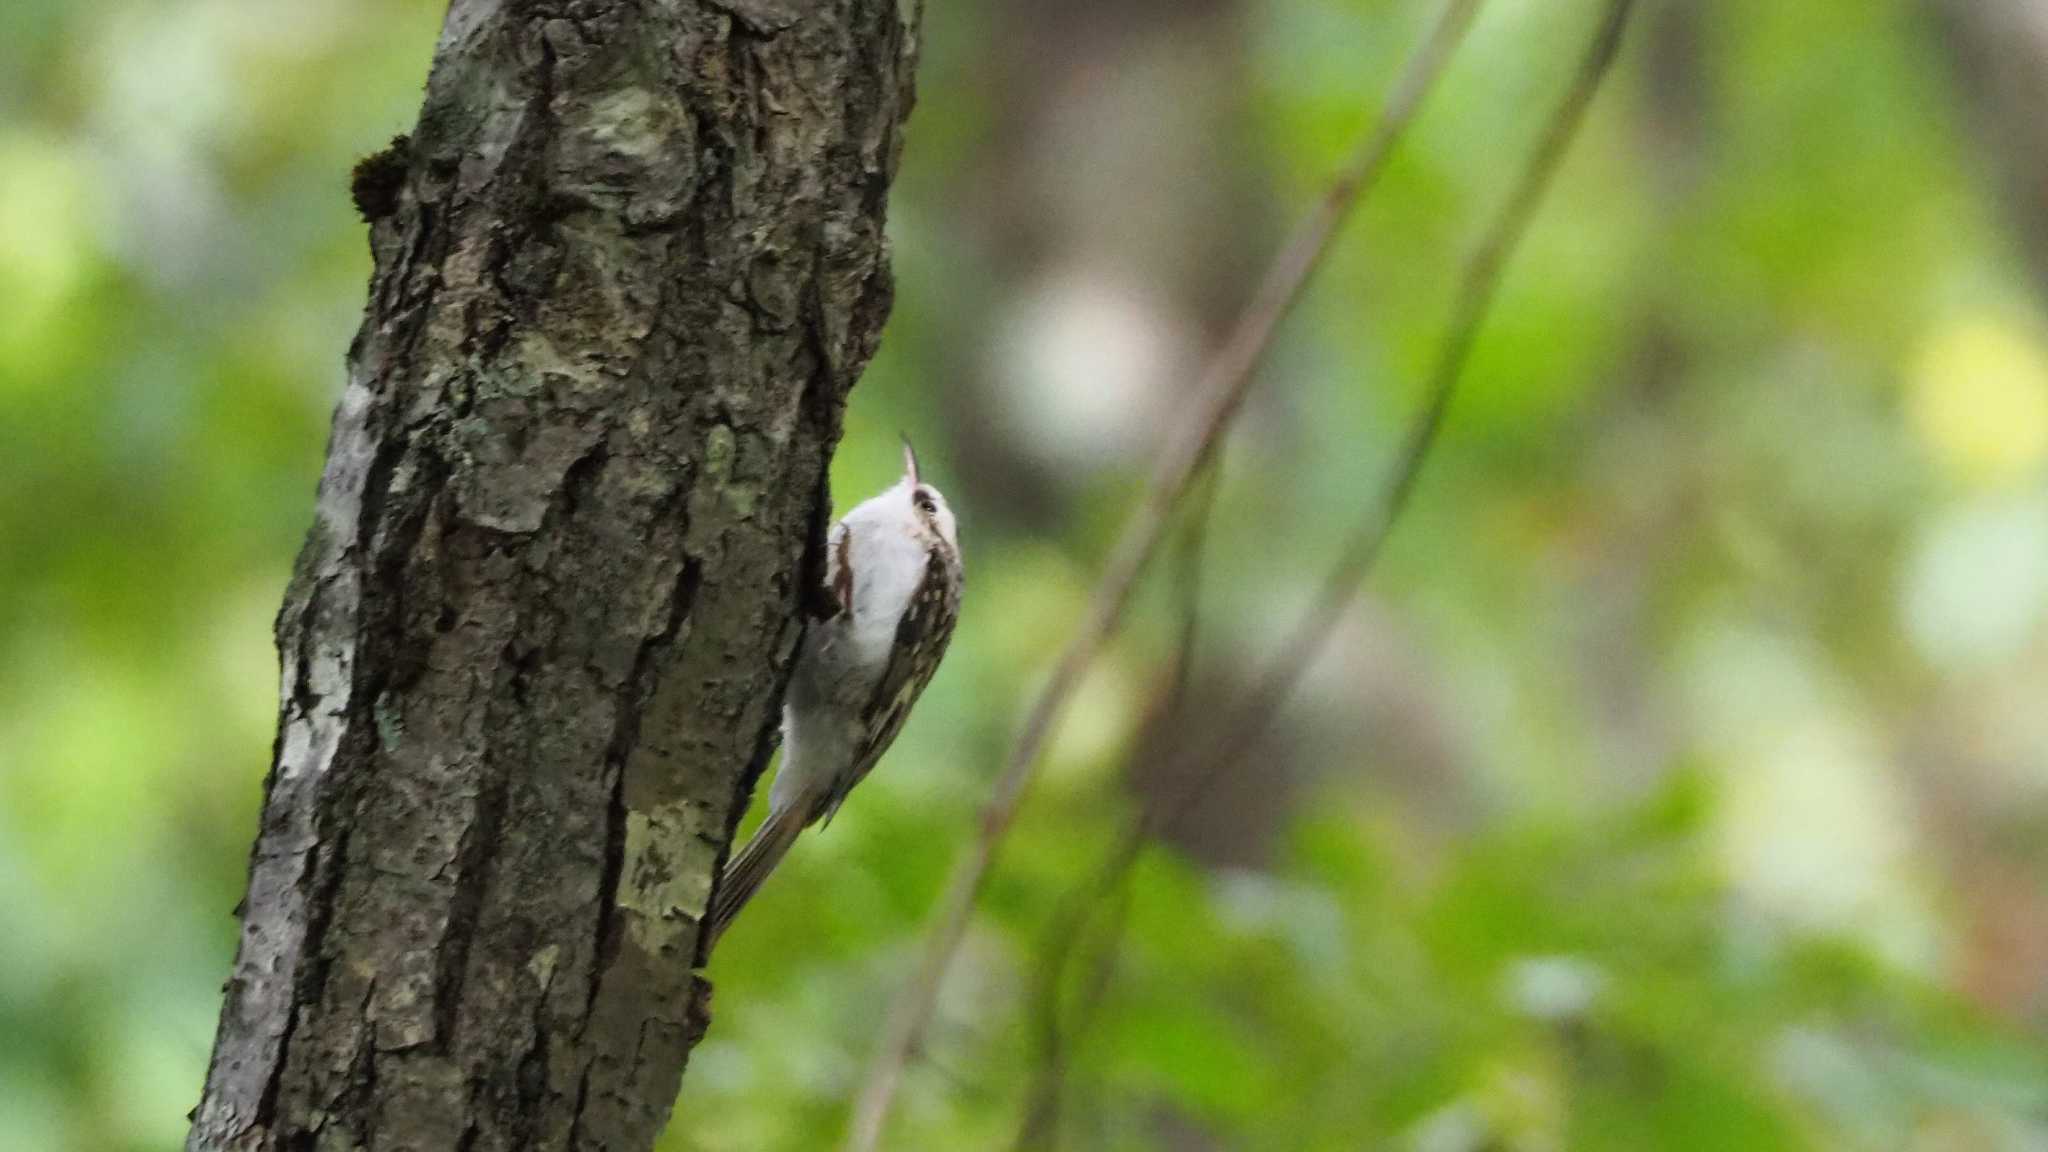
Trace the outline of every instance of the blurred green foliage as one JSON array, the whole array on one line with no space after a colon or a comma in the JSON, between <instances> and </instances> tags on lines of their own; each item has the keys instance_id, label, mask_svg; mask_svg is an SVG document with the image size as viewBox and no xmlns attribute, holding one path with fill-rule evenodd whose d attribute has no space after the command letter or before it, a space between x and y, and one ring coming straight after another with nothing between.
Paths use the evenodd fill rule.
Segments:
<instances>
[{"instance_id":1,"label":"blurred green foliage","mask_svg":"<svg viewBox=\"0 0 2048 1152\"><path fill-rule=\"evenodd\" d=\"M1215 866L1168 847L1142 859L1101 1013L1072 1044L1061 1130L1070 1147L1305 1149L2044 1149L2048 1134L2048 333L1921 7L1898 0L1728 0L1693 16L1697 75L1673 79L1643 28L1509 278L1439 452L1359 616L1305 685L1280 751L1243 767L1287 798L1260 866ZM275 714L269 623L304 526L369 260L344 187L349 164L410 125L442 12L433 0L8 0L0 37L0 1151L177 1148L204 1071ZM972 582L959 643L893 756L829 832L804 844L716 957L716 1025L691 1064L669 1149L829 1147L933 897L1029 691L1072 623L1144 465L1142 450L1063 476L1050 528L972 483L956 384L983 360L1015 280L962 205L988 195L980 157L1004 121L990 74L1008 24L988 1L931 5L922 91L893 217L901 300L882 358L856 393L834 487L849 496L884 484L902 427L961 507ZM1384 466L1438 334L1457 261L1564 78L1592 5L1497 2L1297 318L1228 457L1204 575L1204 666L1251 667L1301 604ZM892 1147L1008 1147L1038 1058L1034 982L1060 907L1090 880L1137 801L1124 778L1177 627L1156 588L1065 724L907 1087ZM1264 207L1209 226L1270 238L1310 199L1385 91L1428 10L1407 0L1274 0L1235 7L1242 67L1212 85L1243 105L1241 155Z\"/></svg>"}]
</instances>

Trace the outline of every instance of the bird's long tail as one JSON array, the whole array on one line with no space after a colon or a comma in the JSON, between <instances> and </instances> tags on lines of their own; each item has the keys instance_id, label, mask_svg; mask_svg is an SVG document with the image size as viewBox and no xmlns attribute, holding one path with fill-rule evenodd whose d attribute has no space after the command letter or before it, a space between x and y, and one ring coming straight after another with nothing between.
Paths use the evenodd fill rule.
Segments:
<instances>
[{"instance_id":1,"label":"bird's long tail","mask_svg":"<svg viewBox=\"0 0 2048 1152\"><path fill-rule=\"evenodd\" d=\"M722 875L708 916L710 940L715 943L791 847L806 824L804 805L794 804L771 812L749 842L728 864Z\"/></svg>"}]
</instances>

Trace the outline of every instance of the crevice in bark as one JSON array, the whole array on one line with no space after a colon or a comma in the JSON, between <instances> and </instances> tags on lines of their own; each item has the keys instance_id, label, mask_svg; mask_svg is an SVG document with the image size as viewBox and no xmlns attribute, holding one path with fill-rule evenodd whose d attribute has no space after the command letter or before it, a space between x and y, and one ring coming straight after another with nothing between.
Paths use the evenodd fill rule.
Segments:
<instances>
[{"instance_id":1,"label":"crevice in bark","mask_svg":"<svg viewBox=\"0 0 2048 1152\"><path fill-rule=\"evenodd\" d=\"M508 785L501 776L486 772L475 811L456 854L456 893L448 915L448 922L439 945L433 995L435 1010L435 1050L446 1056L456 1042L457 1015L470 949L474 940L496 852L507 800Z\"/></svg>"},{"instance_id":2,"label":"crevice in bark","mask_svg":"<svg viewBox=\"0 0 2048 1152\"><path fill-rule=\"evenodd\" d=\"M341 862L347 855L353 822L332 820L332 813L340 805L315 799L314 835L327 847L316 849L306 871L309 890L304 905L309 911L299 954L308 961L301 982L294 987L292 1012L286 1019L274 1066L270 1069L256 1123L267 1126L277 1121L277 1102L292 1055L293 1042L306 1014L322 1002L332 959L324 949L326 932L333 918L342 871Z\"/></svg>"}]
</instances>

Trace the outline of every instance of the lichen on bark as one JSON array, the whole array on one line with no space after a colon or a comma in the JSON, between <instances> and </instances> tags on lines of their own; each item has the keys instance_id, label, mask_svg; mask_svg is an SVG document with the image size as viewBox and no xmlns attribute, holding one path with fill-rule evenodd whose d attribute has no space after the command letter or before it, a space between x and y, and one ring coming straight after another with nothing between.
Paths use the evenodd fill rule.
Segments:
<instances>
[{"instance_id":1,"label":"lichen on bark","mask_svg":"<svg viewBox=\"0 0 2048 1152\"><path fill-rule=\"evenodd\" d=\"M706 1022L699 919L745 798L772 747L777 707L827 509L824 475L848 390L874 351L891 300L883 214L912 92L916 13L892 0L454 0L416 129L357 170L352 192L370 227L375 270L332 433L315 519L278 618L281 712L240 943L190 1147L201 1149L647 1149L667 1119L687 1054Z\"/></svg>"}]
</instances>

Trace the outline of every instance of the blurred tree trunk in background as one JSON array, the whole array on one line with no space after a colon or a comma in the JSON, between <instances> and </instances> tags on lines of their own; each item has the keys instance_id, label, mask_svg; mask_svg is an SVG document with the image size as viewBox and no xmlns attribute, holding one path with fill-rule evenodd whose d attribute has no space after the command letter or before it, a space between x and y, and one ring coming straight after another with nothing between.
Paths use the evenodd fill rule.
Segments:
<instances>
[{"instance_id":1,"label":"blurred tree trunk in background","mask_svg":"<svg viewBox=\"0 0 2048 1152\"><path fill-rule=\"evenodd\" d=\"M499 3L455 0L448 14L416 133L358 169L355 198L370 226L376 272L333 429L317 513L278 621L282 710L239 946L191 1148L648 1149L659 1135L706 1011L697 920L752 781L769 755L799 601L827 512L825 472L847 392L873 351L891 300L882 219L910 98L917 15L894 0Z\"/></svg>"},{"instance_id":2,"label":"blurred tree trunk in background","mask_svg":"<svg viewBox=\"0 0 2048 1152\"><path fill-rule=\"evenodd\" d=\"M1941 30L1972 123L2003 189L2010 214L2038 288L2048 297L2048 118L2041 115L2048 92L2048 8L2034 0L1924 0Z\"/></svg>"},{"instance_id":3,"label":"blurred tree trunk in background","mask_svg":"<svg viewBox=\"0 0 2048 1152\"><path fill-rule=\"evenodd\" d=\"M1956 962L1962 987L1983 1007L2005 1018L2036 1024L2048 1022L2048 895L2033 874L2038 831L2025 797L2013 795L2013 776L1997 770L1957 700L1940 698L1914 709L1905 741L1916 774L1924 828L1940 846L1965 923ZM1996 177L2018 245L2039 300L2048 304L2048 113L2048 7L2035 0L1926 0L1989 171Z\"/></svg>"},{"instance_id":4,"label":"blurred tree trunk in background","mask_svg":"<svg viewBox=\"0 0 2048 1152\"><path fill-rule=\"evenodd\" d=\"M984 495L977 501L1036 528L1072 521L1072 508L1106 467L1150 456L1208 349L1216 347L1252 289L1275 232L1252 112L1254 11L1242 0L1000 0L987 15L993 30L977 63L991 88L992 127L978 160L977 196L959 230L978 244L1002 296L956 343L977 353L960 374L967 385L946 395L951 436L976 467L962 476ZM1263 773L1230 775L1163 829L1163 837L1195 859L1216 866L1262 866L1295 798L1290 733L1276 729L1258 751ZM1182 725L1165 714L1171 672L1154 682L1127 784L1143 804L1169 803L1186 791L1187 758L1163 737ZM1186 712L1239 695L1234 676L1247 659L1204 660ZM1266 389L1255 400L1255 417L1287 402ZM1286 436L1285 414L1261 428Z\"/></svg>"},{"instance_id":5,"label":"blurred tree trunk in background","mask_svg":"<svg viewBox=\"0 0 2048 1152\"><path fill-rule=\"evenodd\" d=\"M1201 355L1239 308L1268 248L1261 160L1248 111L1251 19L1242 0L994 0L978 17L970 68L989 105L989 128L961 162L968 191L949 227L959 248L986 269L979 291L948 303L948 349L964 385L941 396L956 452L976 465L960 475L991 511L1035 531L1057 526L1100 473L1147 456Z\"/></svg>"},{"instance_id":6,"label":"blurred tree trunk in background","mask_svg":"<svg viewBox=\"0 0 2048 1152\"><path fill-rule=\"evenodd\" d=\"M1591 709L1593 793L1608 805L1638 805L1666 786L1670 772L1682 763L1684 743L1658 690L1657 626L1659 574L1671 570L1700 529L1698 515L1709 503L1697 425L1686 391L1695 384L1701 353L1687 327L1683 281L1652 275L1630 318L1629 350L1615 377L1594 388L1586 419L1574 429L1573 455L1583 461L1590 505L1602 523L1603 547L1584 550L1574 580L1587 591L1575 611L1573 651ZM1709 11L1692 3L1658 4L1645 12L1641 36L1646 57L1634 131L1649 164L1648 200L1659 242L1647 258L1665 266L1675 261L1718 153L1712 84L1722 65ZM1661 483L1645 483L1642 477L1662 473Z\"/></svg>"},{"instance_id":7,"label":"blurred tree trunk in background","mask_svg":"<svg viewBox=\"0 0 2048 1152\"><path fill-rule=\"evenodd\" d=\"M991 122L956 231L979 249L995 289L978 316L956 311L949 317L963 385L942 395L951 439L974 468L959 470L978 504L1033 532L1087 520L1086 503L1103 473L1151 456L1198 377L1201 357L1219 344L1254 286L1275 232L1251 100L1253 11L1244 0L997 0L984 17L992 29L975 64L990 91ZM1274 732L1258 748L1262 772L1228 774L1160 830L1160 837L1204 867L1263 866L1292 809L1295 767L1287 733ZM1236 674L1253 666L1250 659L1214 658L1179 692L1170 658L1139 691L1145 699L1121 783L1140 806L1175 805L1189 789L1190 757L1171 738L1201 706L1241 698ZM1145 1125L1161 1147L1200 1149L1214 1144L1197 1118L1163 1102L1149 1109Z\"/></svg>"}]
</instances>

